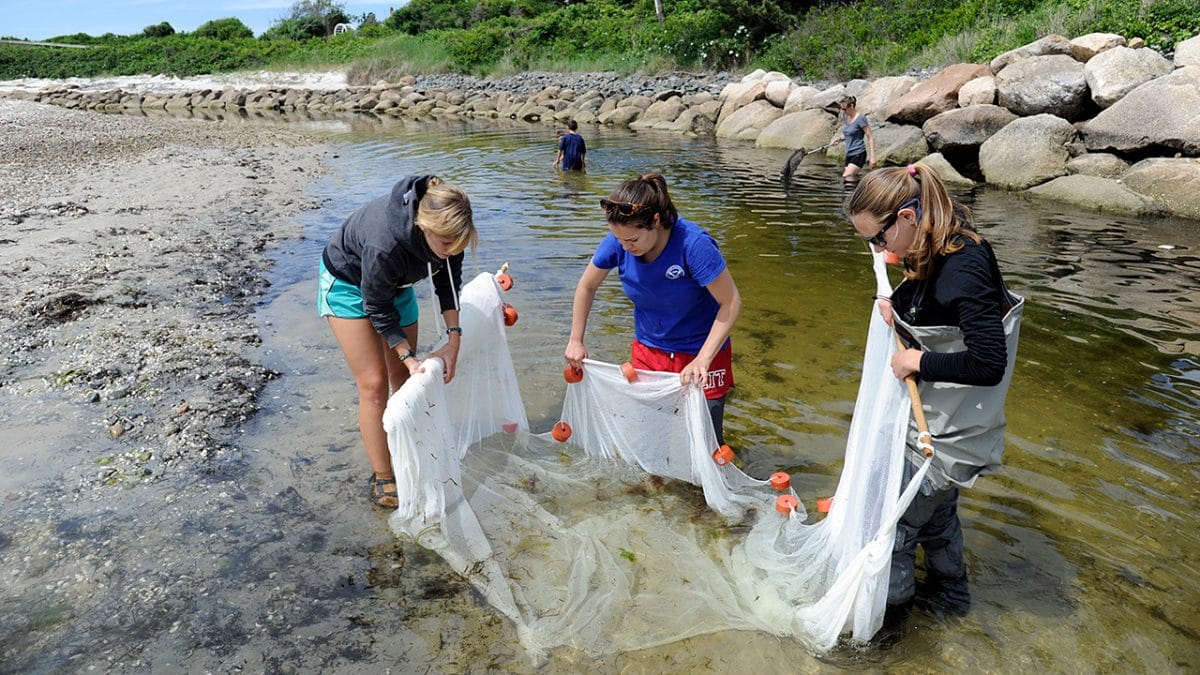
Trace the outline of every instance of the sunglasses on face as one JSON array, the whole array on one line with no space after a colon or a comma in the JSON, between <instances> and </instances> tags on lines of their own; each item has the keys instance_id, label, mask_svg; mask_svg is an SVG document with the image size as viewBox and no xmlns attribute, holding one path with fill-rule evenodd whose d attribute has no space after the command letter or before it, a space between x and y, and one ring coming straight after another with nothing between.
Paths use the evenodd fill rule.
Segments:
<instances>
[{"instance_id":1,"label":"sunglasses on face","mask_svg":"<svg viewBox=\"0 0 1200 675\"><path fill-rule=\"evenodd\" d=\"M633 216L647 207L648 205L628 202L619 202L606 199L601 199L599 203L602 208L609 214L617 214L626 217Z\"/></svg>"},{"instance_id":2,"label":"sunglasses on face","mask_svg":"<svg viewBox=\"0 0 1200 675\"><path fill-rule=\"evenodd\" d=\"M875 234L864 239L870 244L880 248L886 248L887 243L884 234L897 222L899 211L914 205L917 210L917 217L919 220L920 214L920 207L919 198L914 197L901 205L885 219L884 223L880 230Z\"/></svg>"}]
</instances>

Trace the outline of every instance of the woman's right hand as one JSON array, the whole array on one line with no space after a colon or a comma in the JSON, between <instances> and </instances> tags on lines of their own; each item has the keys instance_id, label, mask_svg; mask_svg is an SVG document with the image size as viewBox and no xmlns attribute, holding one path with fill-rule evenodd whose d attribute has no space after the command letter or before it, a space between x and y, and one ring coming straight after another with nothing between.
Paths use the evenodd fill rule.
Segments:
<instances>
[{"instance_id":1,"label":"woman's right hand","mask_svg":"<svg viewBox=\"0 0 1200 675\"><path fill-rule=\"evenodd\" d=\"M564 353L564 357L569 366L576 368L582 368L582 361L589 356L586 348L581 340L570 340Z\"/></svg>"},{"instance_id":2,"label":"woman's right hand","mask_svg":"<svg viewBox=\"0 0 1200 675\"><path fill-rule=\"evenodd\" d=\"M889 327L893 327L893 313L890 299L882 298L879 301L878 305L881 316Z\"/></svg>"}]
</instances>

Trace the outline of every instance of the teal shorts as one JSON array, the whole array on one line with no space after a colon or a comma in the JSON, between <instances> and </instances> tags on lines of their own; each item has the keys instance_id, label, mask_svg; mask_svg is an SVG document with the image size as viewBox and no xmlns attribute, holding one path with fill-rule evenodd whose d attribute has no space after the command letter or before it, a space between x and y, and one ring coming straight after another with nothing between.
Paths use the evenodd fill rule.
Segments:
<instances>
[{"instance_id":1,"label":"teal shorts","mask_svg":"<svg viewBox=\"0 0 1200 675\"><path fill-rule=\"evenodd\" d=\"M319 315L323 317L330 316L346 319L362 319L368 316L364 311L362 291L359 287L334 277L327 269L322 259L320 266L318 296L317 300ZM411 286L400 289L394 300L393 304L400 317L400 326L408 326L417 322L419 315L416 293Z\"/></svg>"}]
</instances>

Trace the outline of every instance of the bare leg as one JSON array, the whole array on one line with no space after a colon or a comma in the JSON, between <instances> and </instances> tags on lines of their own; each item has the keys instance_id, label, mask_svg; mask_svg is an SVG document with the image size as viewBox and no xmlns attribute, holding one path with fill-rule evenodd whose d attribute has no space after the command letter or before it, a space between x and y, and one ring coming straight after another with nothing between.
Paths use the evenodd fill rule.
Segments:
<instances>
[{"instance_id":1,"label":"bare leg","mask_svg":"<svg viewBox=\"0 0 1200 675\"><path fill-rule=\"evenodd\" d=\"M844 169L842 176L844 180L852 180L856 177L860 170L860 166L853 164L847 164Z\"/></svg>"},{"instance_id":2,"label":"bare leg","mask_svg":"<svg viewBox=\"0 0 1200 675\"><path fill-rule=\"evenodd\" d=\"M360 433L373 471L377 477L391 478L394 474L382 421L389 394L389 388L399 388L408 377L407 369L399 360L394 350L389 349L368 319L344 319L328 316L328 321L354 378L359 397L359 419ZM406 333L415 341L417 324L405 328Z\"/></svg>"}]
</instances>

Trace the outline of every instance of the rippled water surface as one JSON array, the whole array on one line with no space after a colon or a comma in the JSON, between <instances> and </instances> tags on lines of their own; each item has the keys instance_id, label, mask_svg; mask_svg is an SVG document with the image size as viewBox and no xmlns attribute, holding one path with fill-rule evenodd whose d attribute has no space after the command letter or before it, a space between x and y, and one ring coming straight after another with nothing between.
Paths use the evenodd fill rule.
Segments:
<instances>
[{"instance_id":1,"label":"rippled water surface","mask_svg":"<svg viewBox=\"0 0 1200 675\"><path fill-rule=\"evenodd\" d=\"M843 194L837 166L805 163L791 190L781 188L777 172L789 153L707 138L587 128L589 172L578 176L554 172L554 128L497 122L407 122L354 117L311 124L332 143L329 173L310 188L323 207L303 215L306 237L279 250L271 300L260 314L266 342L259 357L282 373L238 445L246 450L244 464L174 486L165 504L153 486L130 489L128 500L95 518L58 520L45 534L44 567L79 563L69 599L22 616L27 633L70 627L54 654L22 658L45 672L107 668L159 671L524 672L531 670L512 627L438 557L392 535L381 512L371 510L363 497L368 466L357 433L354 387L333 338L314 310L316 265L322 245L344 217L407 173L436 173L464 187L472 197L482 242L466 266L472 274L510 263L517 286L505 296L521 313L509 339L531 425L544 432L557 420L565 388L561 369L574 285L606 228L596 201L620 181L651 169L666 174L681 214L707 227L720 244L746 305L734 332L736 387L727 410L726 433L749 474L795 471L801 495L830 495L838 478L875 289L866 249L836 213ZM539 668L546 672L827 672L846 668L914 672L1194 672L1200 669L1200 482L1200 260L1196 222L1122 220L983 188L958 195L973 207L1013 290L1029 298L1010 398L1005 470L964 492L960 501L975 606L961 620L916 610L902 632L881 643L814 659L791 640L733 631L597 660L559 649ZM627 358L633 315L614 275L602 288L589 324L588 347L595 358L619 362ZM0 642L18 653L27 637L18 631ZM421 285L422 310L428 318L428 286ZM155 607L132 617L122 606Z\"/></svg>"},{"instance_id":2,"label":"rippled water surface","mask_svg":"<svg viewBox=\"0 0 1200 675\"><path fill-rule=\"evenodd\" d=\"M982 233L993 242L1010 286L1029 300L1011 393L1005 471L964 492L960 501L975 604L968 618L952 619L918 611L896 642L814 661L780 640L736 634L712 636L629 656L623 665L654 670L658 663L704 667L682 655L698 650L720 654L717 670L741 663L782 671L868 664L917 672L940 669L1187 671L1200 667L1200 529L1197 524L1200 441L1200 259L1194 246L1198 224L1171 220L1135 221L1078 211L987 189L958 195L975 209ZM836 214L844 190L834 166L810 163L786 192L777 179L787 152L677 135L588 129L589 171L585 176L553 172L554 133L547 127L460 123L390 124L359 122L330 133L338 150L331 175L313 188L328 206L310 217L311 240L299 246L281 269L282 282L304 292L283 291L270 312L288 314L278 305L301 300L295 318L308 324L312 261L343 216L408 172L433 172L463 186L473 198L482 237L472 271L492 270L509 260L518 284L508 297L522 313L509 338L532 425L544 431L557 417L564 388L560 373L574 284L605 229L596 201L619 181L652 169L666 174L681 214L704 225L717 238L746 304L734 334L737 387L727 413L727 431L749 473L761 477L781 468L806 473L799 489L825 495L835 485L856 387L873 287L866 250ZM594 357L616 362L626 359L632 313L615 277L602 288L590 323L588 345ZM311 349L325 351L320 377L341 378L336 350L317 326ZM303 420L314 437L329 434L330 418L315 411ZM356 453L350 418L343 413L336 443ZM332 395L340 409L353 409L348 385ZM294 392L316 409L327 392ZM512 646L496 644L491 651L507 655Z\"/></svg>"}]
</instances>

